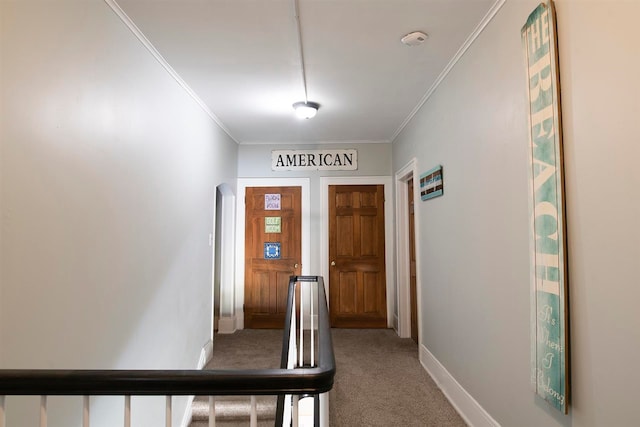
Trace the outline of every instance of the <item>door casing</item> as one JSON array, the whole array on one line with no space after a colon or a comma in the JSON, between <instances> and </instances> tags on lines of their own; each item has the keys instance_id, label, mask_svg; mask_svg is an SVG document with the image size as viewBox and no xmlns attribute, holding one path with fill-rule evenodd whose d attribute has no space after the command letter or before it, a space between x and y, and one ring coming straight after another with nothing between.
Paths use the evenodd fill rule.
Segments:
<instances>
[{"instance_id":1,"label":"door casing","mask_svg":"<svg viewBox=\"0 0 640 427\"><path fill-rule=\"evenodd\" d=\"M419 179L416 159L414 158L395 173L396 198L395 203L396 220L397 268L396 272L397 276L398 320L398 335L403 338L411 338L411 314L409 281L410 276L408 263L403 261L409 259L409 236L408 213L407 181L412 177L414 184L414 207L416 243L415 247L416 255L416 272L418 325L420 331L422 323L421 284L420 264L419 223L420 200L419 189ZM419 347L423 342L419 333L418 340Z\"/></svg>"}]
</instances>

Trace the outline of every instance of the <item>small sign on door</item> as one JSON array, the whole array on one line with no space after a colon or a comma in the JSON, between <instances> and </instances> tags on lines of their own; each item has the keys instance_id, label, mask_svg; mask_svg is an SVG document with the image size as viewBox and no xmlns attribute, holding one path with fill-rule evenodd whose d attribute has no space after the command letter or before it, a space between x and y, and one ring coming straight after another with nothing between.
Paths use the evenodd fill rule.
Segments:
<instances>
[{"instance_id":1,"label":"small sign on door","mask_svg":"<svg viewBox=\"0 0 640 427\"><path fill-rule=\"evenodd\" d=\"M265 233L281 233L281 217L265 217Z\"/></svg>"},{"instance_id":2,"label":"small sign on door","mask_svg":"<svg viewBox=\"0 0 640 427\"><path fill-rule=\"evenodd\" d=\"M280 259L281 257L281 247L279 242L265 242L264 245L264 259Z\"/></svg>"},{"instance_id":3,"label":"small sign on door","mask_svg":"<svg viewBox=\"0 0 640 427\"><path fill-rule=\"evenodd\" d=\"M265 194L264 199L265 197L264 202L265 210L281 210L281 194Z\"/></svg>"}]
</instances>

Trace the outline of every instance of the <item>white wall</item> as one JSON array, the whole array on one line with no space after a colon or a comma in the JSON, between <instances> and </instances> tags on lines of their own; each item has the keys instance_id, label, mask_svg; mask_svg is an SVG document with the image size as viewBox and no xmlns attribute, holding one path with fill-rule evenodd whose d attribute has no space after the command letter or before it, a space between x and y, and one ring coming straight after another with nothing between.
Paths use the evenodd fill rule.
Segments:
<instances>
[{"instance_id":1,"label":"white wall","mask_svg":"<svg viewBox=\"0 0 640 427\"><path fill-rule=\"evenodd\" d=\"M570 414L565 417L534 396L530 387L529 288L526 103L524 62L519 31L539 0L508 1L393 145L394 171L416 155L421 172L441 163L444 167L445 196L418 204L421 302L422 312L422 343L497 422L504 426L638 426L637 387L640 380L636 357L640 351L640 320L637 264L640 259L640 198L639 144L640 48L634 28L640 9L640 1L557 1L562 102L564 124L571 324L572 400Z\"/></svg>"},{"instance_id":2,"label":"white wall","mask_svg":"<svg viewBox=\"0 0 640 427\"><path fill-rule=\"evenodd\" d=\"M207 241L212 228L216 185L222 182L236 183L237 146L158 63L104 1L1 1L1 192L1 245L0 356L4 368L196 368L201 349L211 337L212 250ZM92 425L115 425L121 422L121 415L96 403ZM164 410L162 402L154 402L157 412L151 419L142 420L144 411L133 409L134 419L145 425L160 425ZM17 421L19 404L8 401L9 425L28 425L27 418ZM52 425L72 425L72 421L52 408ZM175 407L176 417L184 407L184 398ZM37 415L36 405L30 413Z\"/></svg>"}]
</instances>

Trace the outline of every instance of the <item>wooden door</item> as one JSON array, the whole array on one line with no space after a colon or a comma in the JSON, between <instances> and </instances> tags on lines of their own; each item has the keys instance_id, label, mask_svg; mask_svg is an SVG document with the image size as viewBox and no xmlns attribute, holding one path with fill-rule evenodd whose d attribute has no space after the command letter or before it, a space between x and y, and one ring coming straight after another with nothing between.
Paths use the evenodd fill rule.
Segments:
<instances>
[{"instance_id":1,"label":"wooden door","mask_svg":"<svg viewBox=\"0 0 640 427\"><path fill-rule=\"evenodd\" d=\"M411 338L418 344L418 322L417 299L416 259L415 240L414 192L413 179L408 180L408 190L409 236L409 265L410 289L411 323Z\"/></svg>"},{"instance_id":2,"label":"wooden door","mask_svg":"<svg viewBox=\"0 0 640 427\"><path fill-rule=\"evenodd\" d=\"M329 285L331 326L335 327L376 328L387 328L385 254L384 193L383 185L342 185L329 187L329 258L330 262Z\"/></svg>"},{"instance_id":3,"label":"wooden door","mask_svg":"<svg viewBox=\"0 0 640 427\"><path fill-rule=\"evenodd\" d=\"M301 187L247 187L246 192L245 205L246 209L245 224L245 293L244 322L245 328L283 328L286 308L286 299L290 275L300 275L301 268Z\"/></svg>"}]
</instances>

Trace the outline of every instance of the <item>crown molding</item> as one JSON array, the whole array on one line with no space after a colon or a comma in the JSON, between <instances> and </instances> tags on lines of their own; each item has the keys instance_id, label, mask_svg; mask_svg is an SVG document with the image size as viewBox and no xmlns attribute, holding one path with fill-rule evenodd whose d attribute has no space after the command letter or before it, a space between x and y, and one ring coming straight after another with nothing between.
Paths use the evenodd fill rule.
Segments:
<instances>
[{"instance_id":1,"label":"crown molding","mask_svg":"<svg viewBox=\"0 0 640 427\"><path fill-rule=\"evenodd\" d=\"M235 143L240 143L223 124L219 119L209 108L206 104L168 63L164 58L132 20L119 5L116 0L103 0L114 12L158 62L168 73L200 107Z\"/></svg>"},{"instance_id":2,"label":"crown molding","mask_svg":"<svg viewBox=\"0 0 640 427\"><path fill-rule=\"evenodd\" d=\"M343 140L325 141L319 140L317 141L291 141L287 142L259 141L248 141L240 142L239 145L272 145L276 146L293 145L297 146L310 145L346 145L369 144L387 144L391 143L391 140Z\"/></svg>"},{"instance_id":3,"label":"crown molding","mask_svg":"<svg viewBox=\"0 0 640 427\"><path fill-rule=\"evenodd\" d=\"M450 72L495 16L507 0L496 0L496 1L473 31L465 41L454 56L449 62L432 85L396 131L391 138L392 143L399 135L422 107L430 98Z\"/></svg>"}]
</instances>

